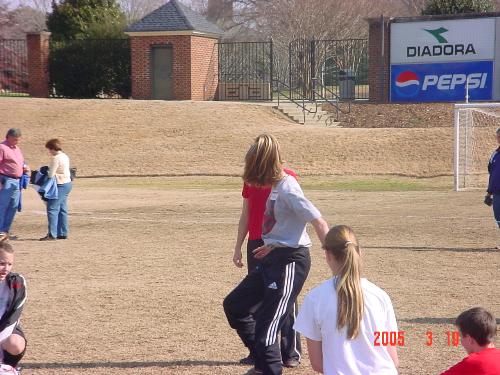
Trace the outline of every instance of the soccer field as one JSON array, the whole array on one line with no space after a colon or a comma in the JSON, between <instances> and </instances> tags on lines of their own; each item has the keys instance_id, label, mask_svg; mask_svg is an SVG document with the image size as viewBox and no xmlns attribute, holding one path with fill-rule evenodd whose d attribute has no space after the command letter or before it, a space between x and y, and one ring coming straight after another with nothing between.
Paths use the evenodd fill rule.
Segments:
<instances>
[{"instance_id":1,"label":"soccer field","mask_svg":"<svg viewBox=\"0 0 500 375\"><path fill-rule=\"evenodd\" d=\"M12 242L16 249L16 270L27 276L28 300L21 322L29 340L23 374L246 374L250 368L236 364L247 353L226 321L221 304L224 297L245 274L232 265L232 254L241 202L241 179L226 177L179 177L175 178L125 178L77 179L70 198L71 232L68 241L37 242L45 233L46 220L42 203L32 190L25 192L25 211L18 215L13 229L20 239ZM482 191L452 193L448 180L374 179L302 177L301 182L306 194L321 211L330 224L348 224L357 231L364 258L364 276L386 290L393 300L400 330L405 332L405 345L400 350L400 373L410 375L437 374L466 355L465 351L447 340L447 332L455 330L452 322L461 311L480 304L500 318L500 252L492 249L500 240L490 209L482 204ZM312 268L300 298L311 288L330 276L317 240L313 235ZM312 374L306 354L299 369L285 370L285 374ZM426 345L428 331L433 333L433 346Z\"/></svg>"}]
</instances>

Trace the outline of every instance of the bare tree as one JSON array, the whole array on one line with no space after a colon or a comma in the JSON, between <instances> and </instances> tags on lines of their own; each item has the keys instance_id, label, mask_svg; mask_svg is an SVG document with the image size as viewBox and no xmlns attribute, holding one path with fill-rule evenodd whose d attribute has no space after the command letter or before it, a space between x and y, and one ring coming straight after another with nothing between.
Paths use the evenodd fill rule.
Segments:
<instances>
[{"instance_id":1,"label":"bare tree","mask_svg":"<svg viewBox=\"0 0 500 375\"><path fill-rule=\"evenodd\" d=\"M421 13L427 1L425 0L397 0L395 1L400 2L403 8L404 15L410 16L421 15Z\"/></svg>"}]
</instances>

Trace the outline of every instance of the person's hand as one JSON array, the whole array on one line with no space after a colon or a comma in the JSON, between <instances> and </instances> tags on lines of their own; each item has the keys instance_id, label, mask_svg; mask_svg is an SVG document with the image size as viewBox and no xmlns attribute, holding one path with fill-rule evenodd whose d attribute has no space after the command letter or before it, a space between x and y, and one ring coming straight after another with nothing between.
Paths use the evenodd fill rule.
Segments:
<instances>
[{"instance_id":1,"label":"person's hand","mask_svg":"<svg viewBox=\"0 0 500 375\"><path fill-rule=\"evenodd\" d=\"M256 259L261 259L268 255L276 246L272 244L268 244L270 245L265 245L253 250L253 254Z\"/></svg>"},{"instance_id":2,"label":"person's hand","mask_svg":"<svg viewBox=\"0 0 500 375\"><path fill-rule=\"evenodd\" d=\"M23 172L24 174L28 174L28 176L31 172L30 167L26 164L24 164L23 167Z\"/></svg>"},{"instance_id":3,"label":"person's hand","mask_svg":"<svg viewBox=\"0 0 500 375\"><path fill-rule=\"evenodd\" d=\"M493 202L493 198L492 195L488 194L484 197L484 204L486 204L488 206L492 206Z\"/></svg>"},{"instance_id":4,"label":"person's hand","mask_svg":"<svg viewBox=\"0 0 500 375\"><path fill-rule=\"evenodd\" d=\"M233 258L233 262L237 268L242 268L244 265L242 261L242 254L241 249L239 249L235 248Z\"/></svg>"}]
</instances>

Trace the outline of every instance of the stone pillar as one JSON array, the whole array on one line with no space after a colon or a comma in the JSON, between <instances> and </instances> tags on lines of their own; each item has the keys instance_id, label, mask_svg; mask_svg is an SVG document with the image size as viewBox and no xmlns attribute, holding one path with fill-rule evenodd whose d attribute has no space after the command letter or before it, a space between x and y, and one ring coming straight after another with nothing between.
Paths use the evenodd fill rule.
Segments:
<instances>
[{"instance_id":1,"label":"stone pillar","mask_svg":"<svg viewBox=\"0 0 500 375\"><path fill-rule=\"evenodd\" d=\"M50 32L42 32L38 33L27 33L27 49L28 71L29 93L31 97L40 97L44 98L49 97L49 52Z\"/></svg>"},{"instance_id":2,"label":"stone pillar","mask_svg":"<svg viewBox=\"0 0 500 375\"><path fill-rule=\"evenodd\" d=\"M368 73L369 91L369 98L371 102L387 103L390 99L389 90L390 92L390 21L381 17L377 18L369 19L369 69Z\"/></svg>"}]
</instances>

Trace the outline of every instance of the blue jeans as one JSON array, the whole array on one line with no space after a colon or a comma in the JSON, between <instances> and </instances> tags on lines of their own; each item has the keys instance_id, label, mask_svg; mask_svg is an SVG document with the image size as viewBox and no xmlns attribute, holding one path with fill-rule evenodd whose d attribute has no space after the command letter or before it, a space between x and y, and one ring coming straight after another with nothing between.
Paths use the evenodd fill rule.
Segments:
<instances>
[{"instance_id":1,"label":"blue jeans","mask_svg":"<svg viewBox=\"0 0 500 375\"><path fill-rule=\"evenodd\" d=\"M72 184L71 182L57 185L58 191L58 199L51 199L47 200L48 233L48 234L54 238L61 236L68 236L68 207L67 202L68 196L72 189Z\"/></svg>"},{"instance_id":2,"label":"blue jeans","mask_svg":"<svg viewBox=\"0 0 500 375\"><path fill-rule=\"evenodd\" d=\"M19 187L19 179L12 178L5 176L0 176L0 232L9 232L16 213L18 208L20 192Z\"/></svg>"},{"instance_id":3,"label":"blue jeans","mask_svg":"<svg viewBox=\"0 0 500 375\"><path fill-rule=\"evenodd\" d=\"M498 226L500 227L500 195L494 194L493 197L493 210L494 216Z\"/></svg>"}]
</instances>

